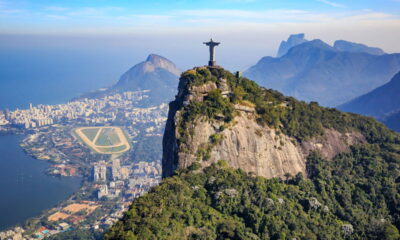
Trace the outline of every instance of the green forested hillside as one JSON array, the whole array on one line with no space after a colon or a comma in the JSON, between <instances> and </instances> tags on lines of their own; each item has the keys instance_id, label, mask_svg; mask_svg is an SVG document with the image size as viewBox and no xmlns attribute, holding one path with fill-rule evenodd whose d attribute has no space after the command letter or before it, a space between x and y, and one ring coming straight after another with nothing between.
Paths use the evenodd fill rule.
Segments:
<instances>
[{"instance_id":1,"label":"green forested hillside","mask_svg":"<svg viewBox=\"0 0 400 240\"><path fill-rule=\"evenodd\" d=\"M196 172L196 166L192 166L189 170L180 171L176 176L166 179L149 193L135 201L123 219L119 222L105 235L105 239L312 239L398 239L400 222L399 183L400 145L395 144L379 145L375 144L353 147L351 153L338 155L333 161L327 161L314 154L309 157L307 170L310 178L306 179L300 175L281 180L249 176L240 170L233 170L227 167L224 161L205 169L204 172Z\"/></svg>"},{"instance_id":2,"label":"green forested hillside","mask_svg":"<svg viewBox=\"0 0 400 240\"><path fill-rule=\"evenodd\" d=\"M196 68L183 73L180 79L180 88L188 89L193 86L197 86L209 82L217 82L222 78L226 79L232 93L229 98L224 98L218 88L208 94L203 102L193 102L187 106L176 106L183 109L183 117L182 126L178 129L180 130L184 141L188 125L199 115L205 116L212 119L222 114L226 122L231 121L235 113L234 112L233 104L254 104L258 117L257 121L262 125L264 124L278 129L287 135L301 141L323 134L324 128L331 128L343 132L355 130L360 132L366 137L369 142L380 142L392 139L394 136L392 132L381 124L371 118L362 116L355 114L341 112L333 108L320 107L316 102L307 103L303 101L299 101L291 97L287 97L276 91L260 87L253 81L243 77L237 77L228 71L221 68L208 69L206 68ZM175 100L174 105L180 102Z\"/></svg>"},{"instance_id":3,"label":"green forested hillside","mask_svg":"<svg viewBox=\"0 0 400 240\"><path fill-rule=\"evenodd\" d=\"M147 194L134 201L130 209L121 220L105 234L105 239L281 239L295 240L305 239L400 239L400 140L399 136L371 118L340 112L334 109L323 108L314 103L309 104L288 98L277 92L261 88L247 78L238 78L223 69L212 69L199 68L182 73L180 88L186 88L225 78L232 92L229 98L223 98L220 91L216 90L211 91L202 102L194 102L185 106L174 106L184 108L182 126L178 126L178 131L182 136L180 141L187 141L187 125L199 115L221 121L230 122L236 113L232 105L240 103L255 106L259 124L264 124L277 129L300 142L322 133L324 128L332 128L342 132L351 131L359 131L366 137L367 143L353 146L350 152L337 155L333 160L323 159L318 152L310 154L307 159L307 176L298 175L294 176L286 175L284 179L267 179L247 174L241 170L232 170L225 160L199 171L199 162L184 170L178 170L174 176L164 179L160 185L154 188ZM179 104L179 100L172 104Z\"/></svg>"}]
</instances>

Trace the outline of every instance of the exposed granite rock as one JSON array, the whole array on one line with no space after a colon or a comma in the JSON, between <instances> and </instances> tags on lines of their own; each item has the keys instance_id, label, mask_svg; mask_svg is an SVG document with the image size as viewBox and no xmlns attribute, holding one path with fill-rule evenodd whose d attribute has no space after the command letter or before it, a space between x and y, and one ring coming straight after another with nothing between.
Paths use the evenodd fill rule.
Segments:
<instances>
[{"instance_id":1,"label":"exposed granite rock","mask_svg":"<svg viewBox=\"0 0 400 240\"><path fill-rule=\"evenodd\" d=\"M204 116L199 116L187 126L188 136L186 141L181 141L179 132L176 126L180 126L182 119L183 107L194 101L202 101L209 91L219 88L228 91L227 86L222 83L209 82L202 85L188 88L185 83L180 83L176 100L170 103L170 109L163 140L163 177L171 176L175 170L187 168L194 163L199 163L201 167L206 167L223 159L233 168L239 168L249 173L268 178L281 177L288 173L293 176L299 173L306 175L306 158L311 151L320 151L325 158L330 159L339 153L348 151L350 145L366 142L364 136L357 132L341 133L332 129L326 129L324 134L301 143L295 139L285 135L278 130L265 126L261 126L257 121L257 114L252 104L234 104L235 116L231 122L227 123L221 120L209 119ZM211 138L217 134L220 141L212 143ZM203 158L199 152L207 152L207 159Z\"/></svg>"},{"instance_id":2,"label":"exposed granite rock","mask_svg":"<svg viewBox=\"0 0 400 240\"><path fill-rule=\"evenodd\" d=\"M254 120L254 115L243 113L239 116L235 117L233 121L234 125L218 133L223 136L222 141L211 149L210 158L206 161L199 161L203 168L221 160L226 160L232 168L240 168L247 172L253 173L259 176L263 176L269 178L282 176L286 173L291 173L293 176L299 172L305 173L305 159L303 155L292 139L282 134L278 136L275 130L267 127L262 127ZM195 124L193 137L189 140L189 144L184 148L189 150L178 154L179 161L178 168L185 168L198 161L196 151L209 141L210 136L218 132L220 127L221 123L217 122L212 122L202 119Z\"/></svg>"},{"instance_id":3,"label":"exposed granite rock","mask_svg":"<svg viewBox=\"0 0 400 240\"><path fill-rule=\"evenodd\" d=\"M315 137L308 141L302 143L303 154L306 155L313 151L319 151L324 158L331 159L336 155L340 153L349 151L349 146L352 145L362 143L366 143L366 139L361 133L353 131L353 132L344 134L332 129L325 129L323 136Z\"/></svg>"},{"instance_id":4,"label":"exposed granite rock","mask_svg":"<svg viewBox=\"0 0 400 240\"><path fill-rule=\"evenodd\" d=\"M208 83L198 86L194 86L189 89L189 94L188 94L184 97L184 101L183 104L186 105L193 101L201 102L203 101L205 96L207 96L208 92L212 90L217 89L217 85L213 82L208 82Z\"/></svg>"},{"instance_id":5,"label":"exposed granite rock","mask_svg":"<svg viewBox=\"0 0 400 240\"><path fill-rule=\"evenodd\" d=\"M255 120L254 114L244 112L233 119L234 125L220 132L219 130L222 123L214 121L209 121L205 119L199 119L193 126L193 136L183 148L187 151L178 151L178 147L176 139L177 135L173 136L168 128L174 124L168 123L166 129L166 134L172 137L175 141L164 140L164 146L172 146L167 148L164 147L163 168L163 175L167 176L173 173L176 168L187 168L195 162L199 162L203 168L221 160L226 160L231 167L236 168L240 168L249 173L269 178L276 177L283 177L287 172L293 176L300 172L305 175L305 170L306 156L312 151L320 151L323 156L329 159L333 158L338 153L349 151L349 145L360 143L365 141L364 137L358 133L352 133L342 134L334 130L326 129L325 135L300 144L294 139L282 134L278 134L275 129L260 126ZM210 136L216 133L223 135L222 141L211 149L209 160L198 161L197 150L209 142Z\"/></svg>"}]
</instances>

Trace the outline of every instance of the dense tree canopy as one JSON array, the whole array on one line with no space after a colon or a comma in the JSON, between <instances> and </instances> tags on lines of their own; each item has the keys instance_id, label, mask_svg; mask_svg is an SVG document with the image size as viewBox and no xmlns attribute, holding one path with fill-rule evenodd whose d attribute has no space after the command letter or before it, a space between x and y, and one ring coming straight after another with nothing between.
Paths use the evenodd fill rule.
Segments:
<instances>
[{"instance_id":1,"label":"dense tree canopy","mask_svg":"<svg viewBox=\"0 0 400 240\"><path fill-rule=\"evenodd\" d=\"M180 170L176 176L166 179L149 193L135 201L122 220L115 225L106 235L104 239L396 239L400 237L398 230L400 226L399 201L400 145L383 146L366 144L352 148L350 153L341 154L331 161L324 160L317 154L310 155L307 168L309 179L299 175L283 180L249 176L241 170L233 170L227 167L224 161L207 168L202 172L198 172L195 164L187 170Z\"/></svg>"},{"instance_id":2,"label":"dense tree canopy","mask_svg":"<svg viewBox=\"0 0 400 240\"><path fill-rule=\"evenodd\" d=\"M399 136L371 118L340 112L334 109L320 107L317 103L305 103L283 95L275 91L262 88L250 80L236 76L220 68L198 68L182 73L181 81L187 88L213 81L217 83L222 78L226 79L232 91L229 98L224 98L219 90L214 90L201 102L195 102L183 107L183 120L178 128L181 137L180 141L187 141L188 125L199 116L221 121L230 122L235 115L234 104L241 104L255 107L259 124L273 127L300 142L322 134L325 128L335 129L341 132L358 131L365 136L368 143L352 146L349 153L338 154L333 160L325 160L316 152L309 155L307 161L307 177L300 174L295 176L285 175L284 179L267 179L246 174L241 170L230 169L224 160L200 171L199 163L194 164L185 170L178 170L174 176L166 179L147 194L134 201L130 209L120 221L105 235L105 239L272 239L308 240L313 239L399 239L400 219L400 140ZM219 141L219 135L211 136L211 143ZM202 155L203 159L208 155L206 150Z\"/></svg>"}]
</instances>

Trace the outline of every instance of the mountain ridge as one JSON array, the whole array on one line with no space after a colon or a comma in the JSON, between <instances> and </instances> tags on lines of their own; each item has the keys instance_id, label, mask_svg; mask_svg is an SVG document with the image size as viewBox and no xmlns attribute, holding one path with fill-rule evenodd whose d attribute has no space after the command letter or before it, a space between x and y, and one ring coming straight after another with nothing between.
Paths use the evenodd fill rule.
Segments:
<instances>
[{"instance_id":1,"label":"mountain ridge","mask_svg":"<svg viewBox=\"0 0 400 240\"><path fill-rule=\"evenodd\" d=\"M316 101L325 106L333 107L344 103L354 98L366 93L387 82L400 68L400 54L393 54L373 55L363 52L356 52L340 51L320 40L312 40L300 44L291 48L286 54L279 58L269 57L263 57L256 64L245 71L243 75L256 81L260 85L280 91L286 95L292 96L305 101Z\"/></svg>"},{"instance_id":2,"label":"mountain ridge","mask_svg":"<svg viewBox=\"0 0 400 240\"><path fill-rule=\"evenodd\" d=\"M353 112L378 118L384 118L386 115L400 110L400 95L398 94L400 89L400 72L397 72L389 82L377 88L372 91L354 99L349 102L342 105L338 106L338 109L345 111Z\"/></svg>"},{"instance_id":3,"label":"mountain ridge","mask_svg":"<svg viewBox=\"0 0 400 240\"><path fill-rule=\"evenodd\" d=\"M374 55L381 55L386 54L382 49L375 47L370 47L366 45L358 43L351 42L344 40L336 40L334 43L333 47L338 50L342 51L353 52L362 52Z\"/></svg>"}]
</instances>

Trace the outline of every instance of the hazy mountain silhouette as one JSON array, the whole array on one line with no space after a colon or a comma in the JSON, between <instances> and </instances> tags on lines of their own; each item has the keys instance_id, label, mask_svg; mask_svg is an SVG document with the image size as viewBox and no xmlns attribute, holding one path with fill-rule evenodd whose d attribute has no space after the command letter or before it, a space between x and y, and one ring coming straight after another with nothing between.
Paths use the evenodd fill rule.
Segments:
<instances>
[{"instance_id":1,"label":"hazy mountain silhouette","mask_svg":"<svg viewBox=\"0 0 400 240\"><path fill-rule=\"evenodd\" d=\"M374 55L363 52L352 52L339 50L318 39L312 41L308 41L290 48L286 54L279 58L269 57L263 57L258 63L247 70L244 75L254 80L261 85L268 88L272 88L282 92L287 95L295 97L301 100L310 101L318 101L321 105L328 106L337 106L368 92L389 81L392 76L400 69L400 54L394 54Z\"/></svg>"},{"instance_id":2,"label":"hazy mountain silhouette","mask_svg":"<svg viewBox=\"0 0 400 240\"><path fill-rule=\"evenodd\" d=\"M87 94L85 97L92 97L103 96L109 94L119 93L127 91L150 90L149 97L143 104L148 105L156 105L162 103L167 103L173 99L177 88L180 71L173 62L161 56L154 54L150 54L145 61L135 65L122 75L116 84L105 90Z\"/></svg>"},{"instance_id":3,"label":"hazy mountain silhouette","mask_svg":"<svg viewBox=\"0 0 400 240\"><path fill-rule=\"evenodd\" d=\"M400 130L400 93L400 72L393 77L391 81L381 86L366 94L356 98L338 107L340 110L357 113L369 116L372 116L386 123L390 127L394 129Z\"/></svg>"},{"instance_id":4,"label":"hazy mountain silhouette","mask_svg":"<svg viewBox=\"0 0 400 240\"><path fill-rule=\"evenodd\" d=\"M309 41L304 38L305 36L304 32L299 34L294 34L290 35L287 41L282 41L279 48L277 55L277 57L280 57L286 54L291 48L300 44Z\"/></svg>"},{"instance_id":5,"label":"hazy mountain silhouette","mask_svg":"<svg viewBox=\"0 0 400 240\"><path fill-rule=\"evenodd\" d=\"M356 98L338 107L340 110L357 113L365 115L372 116L378 118L383 118L384 116L396 111L400 110L400 71L387 83L382 86L377 88L370 92L366 94Z\"/></svg>"},{"instance_id":6,"label":"hazy mountain silhouette","mask_svg":"<svg viewBox=\"0 0 400 240\"><path fill-rule=\"evenodd\" d=\"M337 40L334 44L334 48L340 51L357 52L362 52L374 55L382 55L386 53L382 50L382 49L374 47L369 47L363 44L350 42L349 41L341 40Z\"/></svg>"},{"instance_id":7,"label":"hazy mountain silhouette","mask_svg":"<svg viewBox=\"0 0 400 240\"><path fill-rule=\"evenodd\" d=\"M119 81L110 89L120 92L125 91L146 90L150 90L150 98L151 102L155 103L168 102L173 99L175 93L177 88L180 71L172 61L158 55L152 54L144 61L134 66L122 75Z\"/></svg>"}]
</instances>

